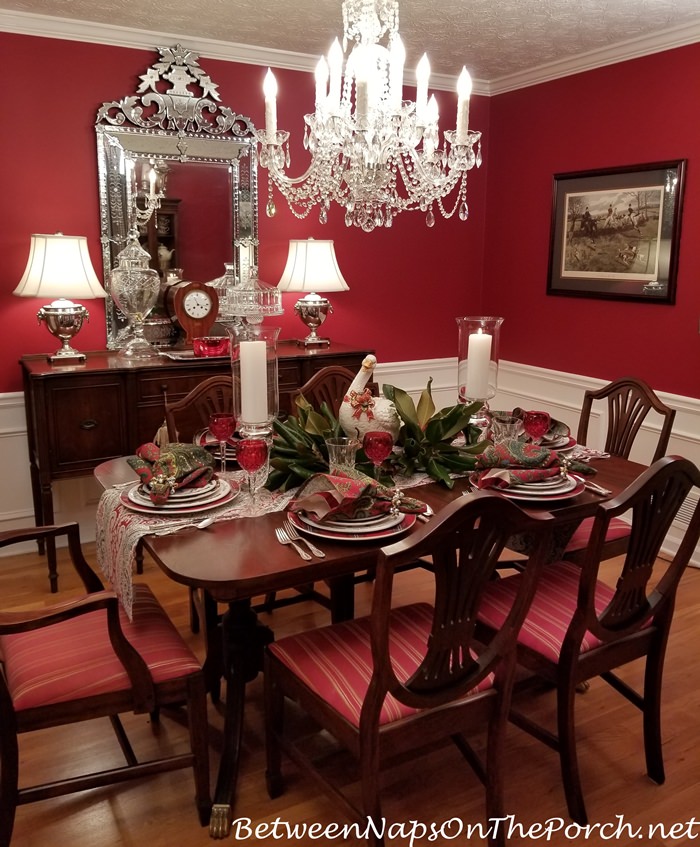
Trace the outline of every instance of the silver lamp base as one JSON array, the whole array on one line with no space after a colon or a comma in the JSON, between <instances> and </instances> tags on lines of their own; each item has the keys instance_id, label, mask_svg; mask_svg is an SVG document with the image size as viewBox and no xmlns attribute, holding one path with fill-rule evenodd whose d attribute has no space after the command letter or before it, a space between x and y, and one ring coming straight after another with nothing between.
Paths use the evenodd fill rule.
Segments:
<instances>
[{"instance_id":1,"label":"silver lamp base","mask_svg":"<svg viewBox=\"0 0 700 847\"><path fill-rule=\"evenodd\" d=\"M301 346L330 346L330 339L318 337L317 329L323 324L328 314L333 312L332 306L328 300L314 293L310 293L296 302L294 310L310 331L309 336L296 342Z\"/></svg>"},{"instance_id":2,"label":"silver lamp base","mask_svg":"<svg viewBox=\"0 0 700 847\"><path fill-rule=\"evenodd\" d=\"M55 363L82 361L86 360L86 355L74 349L70 344L70 340L76 336L82 327L84 321L89 321L89 311L80 304L76 304L69 300L61 298L40 309L37 314L37 318L40 323L44 321L50 333L62 342L62 347L52 355L47 356L48 361Z\"/></svg>"}]
</instances>

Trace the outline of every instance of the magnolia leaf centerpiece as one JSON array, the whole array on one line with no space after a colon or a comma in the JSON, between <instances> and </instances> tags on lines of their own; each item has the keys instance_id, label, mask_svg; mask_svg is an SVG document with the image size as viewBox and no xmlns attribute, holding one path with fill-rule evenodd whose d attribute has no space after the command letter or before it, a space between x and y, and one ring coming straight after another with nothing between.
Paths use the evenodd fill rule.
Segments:
<instances>
[{"instance_id":1,"label":"magnolia leaf centerpiece","mask_svg":"<svg viewBox=\"0 0 700 847\"><path fill-rule=\"evenodd\" d=\"M481 431L469 423L471 416L480 408L480 404L459 404L436 412L431 390L432 377L416 405L408 393L391 385L384 385L383 393L394 405L402 423L397 441L398 450L376 470L360 448L357 454L357 468L391 486L391 474L411 475L416 472L425 472L432 478L451 489L454 484L450 474L465 473L475 468L477 454L484 450L488 442L476 441ZM325 402L317 410L301 395L296 400L297 412L283 421L275 420L273 444L270 459L271 469L266 486L272 490L287 490L297 486L314 474L328 472L328 455L325 439L344 435L338 420ZM462 431L465 435L465 444L453 443Z\"/></svg>"}]
</instances>

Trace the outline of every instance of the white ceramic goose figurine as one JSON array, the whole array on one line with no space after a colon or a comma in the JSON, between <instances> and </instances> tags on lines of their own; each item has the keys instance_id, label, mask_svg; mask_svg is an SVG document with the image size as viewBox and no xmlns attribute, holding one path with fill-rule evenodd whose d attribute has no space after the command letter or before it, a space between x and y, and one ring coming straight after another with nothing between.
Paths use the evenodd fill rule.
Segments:
<instances>
[{"instance_id":1,"label":"white ceramic goose figurine","mask_svg":"<svg viewBox=\"0 0 700 847\"><path fill-rule=\"evenodd\" d=\"M377 362L375 355L368 355L363 361L360 369L350 386L339 409L338 420L347 437L363 437L366 432L376 430L389 431L396 442L400 430L401 422L393 402L383 397L373 397L371 391L367 386Z\"/></svg>"}]
</instances>

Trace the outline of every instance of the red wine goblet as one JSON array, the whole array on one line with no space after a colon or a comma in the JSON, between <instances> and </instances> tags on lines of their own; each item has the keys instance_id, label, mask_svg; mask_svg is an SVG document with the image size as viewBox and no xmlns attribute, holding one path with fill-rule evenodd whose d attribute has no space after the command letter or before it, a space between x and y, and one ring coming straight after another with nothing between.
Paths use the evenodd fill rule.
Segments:
<instances>
[{"instance_id":1,"label":"red wine goblet","mask_svg":"<svg viewBox=\"0 0 700 847\"><path fill-rule=\"evenodd\" d=\"M225 474L226 468L226 452L228 440L232 437L235 431L235 419L233 415L229 413L211 413L209 420L209 430L219 443L221 472Z\"/></svg>"},{"instance_id":2,"label":"red wine goblet","mask_svg":"<svg viewBox=\"0 0 700 847\"><path fill-rule=\"evenodd\" d=\"M269 454L269 446L268 439L263 437L247 438L238 441L236 455L239 465L246 472L252 505L255 505L257 490L265 480L267 473L260 473L267 465Z\"/></svg>"},{"instance_id":3,"label":"red wine goblet","mask_svg":"<svg viewBox=\"0 0 700 847\"><path fill-rule=\"evenodd\" d=\"M525 432L531 439L534 444L539 444L549 429L551 420L550 416L547 412L539 411L528 411L523 414L523 428Z\"/></svg>"}]
</instances>

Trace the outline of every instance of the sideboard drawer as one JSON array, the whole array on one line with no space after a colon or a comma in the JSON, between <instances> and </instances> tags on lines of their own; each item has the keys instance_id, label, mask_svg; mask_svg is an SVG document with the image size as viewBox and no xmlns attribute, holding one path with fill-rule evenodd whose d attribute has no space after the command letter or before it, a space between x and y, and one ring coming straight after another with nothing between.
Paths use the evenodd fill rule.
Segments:
<instances>
[{"instance_id":1,"label":"sideboard drawer","mask_svg":"<svg viewBox=\"0 0 700 847\"><path fill-rule=\"evenodd\" d=\"M47 438L50 445L50 468L55 476L71 476L81 471L88 471L100 462L129 452L127 438L127 405L123 379L106 379L102 378L74 378L54 382L47 392Z\"/></svg>"}]
</instances>

